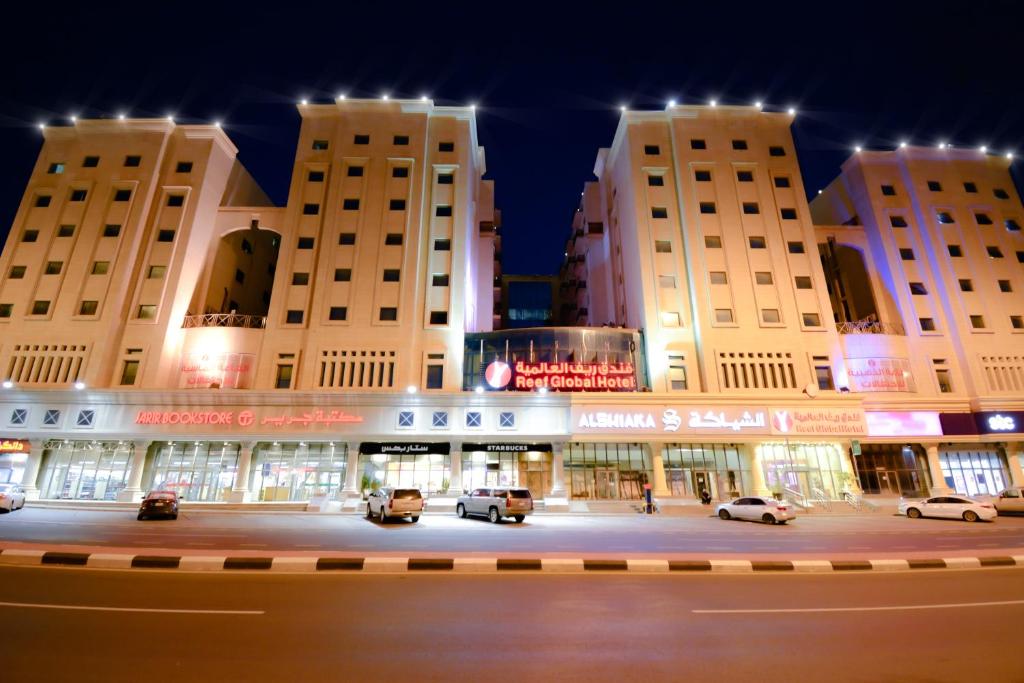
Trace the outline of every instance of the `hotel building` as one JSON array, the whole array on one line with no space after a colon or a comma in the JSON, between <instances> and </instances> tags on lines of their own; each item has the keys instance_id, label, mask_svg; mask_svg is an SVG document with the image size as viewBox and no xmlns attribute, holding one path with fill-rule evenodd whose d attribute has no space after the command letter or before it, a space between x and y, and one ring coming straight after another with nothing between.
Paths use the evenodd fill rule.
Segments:
<instances>
[{"instance_id":1,"label":"hotel building","mask_svg":"<svg viewBox=\"0 0 1024 683\"><path fill-rule=\"evenodd\" d=\"M681 107L623 114L610 148L601 150L572 226L559 292L563 327L500 330L500 223L472 108L441 107L427 101L339 99L332 104L300 105L302 122L286 207L274 207L236 159L237 150L221 128L152 120L81 121L45 130L43 147L0 259L0 435L0 480L20 481L33 497L132 501L147 489L176 488L190 501L307 503L317 509L359 508L362 491L378 483L421 487L436 499L481 485L523 485L551 509L596 509L605 502L639 499L648 483L665 503L691 501L704 488L717 497L772 491L809 506L859 493L918 493L931 490L993 491L1021 480L1024 384L1020 347L1024 246L1018 226L1024 215L1003 161L977 153L913 149L853 156L827 191L808 206L789 129L792 116L746 107ZM955 239L961 256L937 252Z\"/></svg>"}]
</instances>

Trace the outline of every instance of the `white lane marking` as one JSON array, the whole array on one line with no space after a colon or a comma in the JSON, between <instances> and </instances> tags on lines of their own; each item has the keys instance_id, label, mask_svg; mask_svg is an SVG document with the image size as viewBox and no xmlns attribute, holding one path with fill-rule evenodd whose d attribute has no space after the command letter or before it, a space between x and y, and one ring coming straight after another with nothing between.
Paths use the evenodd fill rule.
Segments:
<instances>
[{"instance_id":1,"label":"white lane marking","mask_svg":"<svg viewBox=\"0 0 1024 683\"><path fill-rule=\"evenodd\" d=\"M190 609L110 607L95 606L30 603L0 602L0 607L71 610L88 611L161 613L184 614L238 615L263 615L266 611L260 610L212 610Z\"/></svg>"},{"instance_id":2,"label":"white lane marking","mask_svg":"<svg viewBox=\"0 0 1024 683\"><path fill-rule=\"evenodd\" d=\"M762 614L785 613L817 613L850 612L893 611L939 609L1003 606L1024 605L1024 600L958 603L946 603L926 605L905 605L862 607L806 608L777 608L755 609L693 609L690 613L701 614Z\"/></svg>"}]
</instances>

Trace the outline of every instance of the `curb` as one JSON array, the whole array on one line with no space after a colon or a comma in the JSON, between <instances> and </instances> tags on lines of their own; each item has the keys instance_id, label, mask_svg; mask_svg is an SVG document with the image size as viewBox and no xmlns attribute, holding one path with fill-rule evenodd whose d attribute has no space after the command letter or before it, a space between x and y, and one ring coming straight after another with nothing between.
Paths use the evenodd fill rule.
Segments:
<instances>
[{"instance_id":1,"label":"curb","mask_svg":"<svg viewBox=\"0 0 1024 683\"><path fill-rule=\"evenodd\" d=\"M223 555L159 555L108 553L83 553L43 550L1 549L0 566L52 566L100 569L155 569L199 572L226 571L393 573L575 573L600 572L627 573L802 573L885 572L937 569L971 569L1024 566L1024 555L919 559L817 560L718 560L524 558L472 557L431 558L371 556L367 557L318 557L274 556L258 557Z\"/></svg>"}]
</instances>

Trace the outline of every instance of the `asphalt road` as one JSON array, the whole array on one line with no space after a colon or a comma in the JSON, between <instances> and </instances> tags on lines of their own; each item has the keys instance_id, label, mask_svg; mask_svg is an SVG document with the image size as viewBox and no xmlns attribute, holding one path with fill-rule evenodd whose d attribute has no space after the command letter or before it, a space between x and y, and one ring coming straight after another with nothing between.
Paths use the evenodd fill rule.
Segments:
<instances>
[{"instance_id":1,"label":"asphalt road","mask_svg":"<svg viewBox=\"0 0 1024 683\"><path fill-rule=\"evenodd\" d=\"M1024 570L924 571L911 574L765 575L383 575L270 575L252 572L211 575L138 570L130 572L53 568L0 568L0 612L4 676L6 680L75 681L169 680L180 681L452 681L714 681L725 680L788 681L1024 681L1019 625L1024 622Z\"/></svg>"},{"instance_id":2,"label":"asphalt road","mask_svg":"<svg viewBox=\"0 0 1024 683\"><path fill-rule=\"evenodd\" d=\"M1024 548L1024 517L1001 517L994 523L970 523L954 520L911 519L882 513L848 516L806 515L785 526L722 520L712 517L534 515L522 525L507 521L494 526L485 520L459 519L453 515L425 515L417 525L402 520L385 524L351 515L198 512L182 514L177 521L136 521L134 513L128 512L29 508L0 516L0 540L98 546L163 548L199 552L206 550L337 552L414 554L421 556L450 553L513 556L517 554L580 556L701 554L705 558L747 554L833 558L846 554L927 552L940 556L959 551L994 552L999 549Z\"/></svg>"}]
</instances>

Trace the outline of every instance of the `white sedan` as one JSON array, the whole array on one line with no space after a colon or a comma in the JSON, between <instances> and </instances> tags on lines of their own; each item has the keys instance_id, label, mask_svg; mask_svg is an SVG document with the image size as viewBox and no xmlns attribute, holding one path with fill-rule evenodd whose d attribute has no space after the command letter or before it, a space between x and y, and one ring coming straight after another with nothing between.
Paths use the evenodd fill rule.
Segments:
<instances>
[{"instance_id":1,"label":"white sedan","mask_svg":"<svg viewBox=\"0 0 1024 683\"><path fill-rule=\"evenodd\" d=\"M910 518L933 517L937 518L960 519L970 522L982 520L991 521L997 516L997 511L993 505L962 496L940 496L919 500L909 500L899 499L898 511Z\"/></svg>"},{"instance_id":2,"label":"white sedan","mask_svg":"<svg viewBox=\"0 0 1024 683\"><path fill-rule=\"evenodd\" d=\"M741 497L729 502L720 504L716 508L716 514L721 520L740 519L764 522L770 524L783 524L795 518L795 512L790 504L767 497Z\"/></svg>"},{"instance_id":3,"label":"white sedan","mask_svg":"<svg viewBox=\"0 0 1024 683\"><path fill-rule=\"evenodd\" d=\"M0 483L0 510L11 512L24 507L26 498L25 494L17 484L7 483Z\"/></svg>"}]
</instances>

